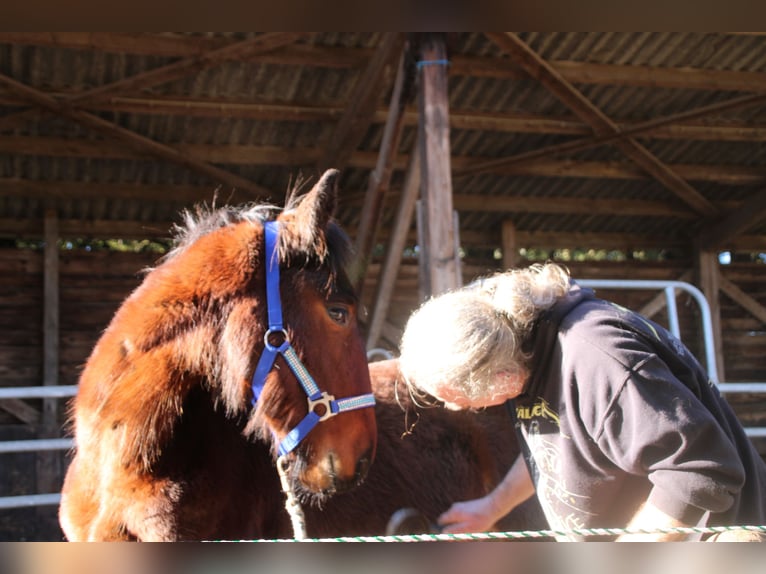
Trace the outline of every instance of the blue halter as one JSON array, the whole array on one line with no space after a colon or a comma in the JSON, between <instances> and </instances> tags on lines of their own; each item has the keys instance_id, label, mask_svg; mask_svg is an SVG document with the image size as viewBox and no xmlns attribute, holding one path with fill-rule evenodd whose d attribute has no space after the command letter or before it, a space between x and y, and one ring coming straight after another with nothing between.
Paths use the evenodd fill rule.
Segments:
<instances>
[{"instance_id":1,"label":"blue halter","mask_svg":"<svg viewBox=\"0 0 766 574\"><path fill-rule=\"evenodd\" d=\"M281 301L279 287L279 263L276 250L279 230L279 224L276 220L264 223L265 244L266 284L269 329L264 336L265 348L260 357L252 379L253 405L256 403L262 392L267 376L274 364L277 354L281 354L300 383L307 396L308 413L297 426L290 431L278 446L279 455L283 456L293 451L317 424L342 412L375 406L375 399L372 393L336 400L333 395L320 390L293 348L290 344L283 325ZM268 339L273 334L281 334L284 340L279 346L273 346ZM324 412L321 416L315 412L318 405L323 405Z\"/></svg>"}]
</instances>

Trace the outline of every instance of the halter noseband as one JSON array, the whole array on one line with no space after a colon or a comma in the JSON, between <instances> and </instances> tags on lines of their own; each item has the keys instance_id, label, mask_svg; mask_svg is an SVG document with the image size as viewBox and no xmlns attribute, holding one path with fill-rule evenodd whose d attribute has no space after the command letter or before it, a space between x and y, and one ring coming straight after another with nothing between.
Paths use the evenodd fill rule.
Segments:
<instances>
[{"instance_id":1,"label":"halter noseband","mask_svg":"<svg viewBox=\"0 0 766 574\"><path fill-rule=\"evenodd\" d=\"M320 390L290 343L283 325L281 301L279 286L280 279L277 252L279 225L277 221L264 222L267 303L269 327L264 337L265 348L261 355L252 379L253 398L251 402L254 406L262 392L268 374L271 370L276 359L277 354L281 354L300 383L307 396L308 413L297 426L290 431L278 446L279 455L284 456L297 447L300 443L317 424L342 412L375 406L375 399L372 393L336 400L333 395ZM269 342L270 335L281 335L284 340L278 347ZM325 411L320 415L315 412L318 405L323 405Z\"/></svg>"}]
</instances>

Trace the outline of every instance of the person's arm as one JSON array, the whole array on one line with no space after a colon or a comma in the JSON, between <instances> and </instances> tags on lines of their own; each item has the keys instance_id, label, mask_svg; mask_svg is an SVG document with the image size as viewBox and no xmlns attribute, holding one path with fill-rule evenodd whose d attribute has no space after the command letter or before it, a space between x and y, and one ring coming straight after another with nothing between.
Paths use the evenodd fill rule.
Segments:
<instances>
[{"instance_id":1,"label":"person's arm","mask_svg":"<svg viewBox=\"0 0 766 574\"><path fill-rule=\"evenodd\" d=\"M445 533L461 533L482 532L490 530L496 522L534 494L535 490L523 457L519 456L499 485L492 491L482 498L455 503L437 519Z\"/></svg>"},{"instance_id":2,"label":"person's arm","mask_svg":"<svg viewBox=\"0 0 766 574\"><path fill-rule=\"evenodd\" d=\"M646 502L638 511L631 520L626 528L631 529L641 529L649 531L659 528L671 528L684 527L689 526L670 516L655 506L650 502ZM617 542L654 542L677 541L685 540L688 535L684 533L647 533L645 534L624 534L617 538Z\"/></svg>"}]
</instances>

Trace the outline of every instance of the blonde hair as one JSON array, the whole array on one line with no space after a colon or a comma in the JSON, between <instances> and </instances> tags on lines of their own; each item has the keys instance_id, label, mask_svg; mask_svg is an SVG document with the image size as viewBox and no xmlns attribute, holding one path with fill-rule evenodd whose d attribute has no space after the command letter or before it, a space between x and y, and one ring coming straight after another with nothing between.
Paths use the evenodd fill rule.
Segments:
<instances>
[{"instance_id":1,"label":"blonde hair","mask_svg":"<svg viewBox=\"0 0 766 574\"><path fill-rule=\"evenodd\" d=\"M498 390L494 388L495 374L505 372L528 377L527 365L529 357L522 347L537 317L569 290L569 272L564 268L554 263L546 263L496 274L479 280L464 288L446 293L428 300L411 315L405 328L400 347L400 367L412 392L434 395L434 388L448 386L470 399L493 396Z\"/></svg>"}]
</instances>

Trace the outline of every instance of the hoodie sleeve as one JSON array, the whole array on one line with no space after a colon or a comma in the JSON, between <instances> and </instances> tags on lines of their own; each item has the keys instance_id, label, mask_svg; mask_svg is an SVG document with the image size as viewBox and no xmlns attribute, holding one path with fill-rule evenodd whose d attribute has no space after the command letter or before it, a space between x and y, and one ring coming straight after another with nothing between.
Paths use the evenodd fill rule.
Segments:
<instances>
[{"instance_id":1,"label":"hoodie sleeve","mask_svg":"<svg viewBox=\"0 0 766 574\"><path fill-rule=\"evenodd\" d=\"M649 501L669 515L688 524L695 524L705 511L722 512L729 508L745 480L744 470L734 446L709 412L686 386L677 380L664 363L655 355L648 355L644 360L627 372L627 378L606 409L600 430L595 437L605 455L619 467L630 474L645 476L653 483Z\"/></svg>"}]
</instances>

